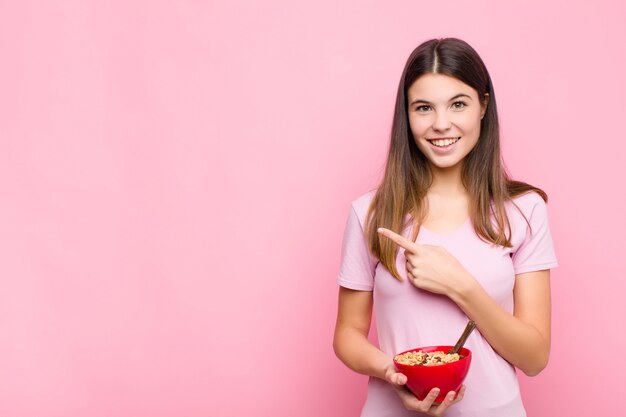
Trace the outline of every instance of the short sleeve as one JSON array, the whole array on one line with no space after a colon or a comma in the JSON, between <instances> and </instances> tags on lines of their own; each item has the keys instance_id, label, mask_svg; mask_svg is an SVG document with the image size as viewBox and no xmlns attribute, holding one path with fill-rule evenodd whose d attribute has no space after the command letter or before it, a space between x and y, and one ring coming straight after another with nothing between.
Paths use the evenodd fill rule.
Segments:
<instances>
[{"instance_id":1,"label":"short sleeve","mask_svg":"<svg viewBox=\"0 0 626 417\"><path fill-rule=\"evenodd\" d=\"M374 286L374 274L377 262L376 258L373 256L369 250L362 223L353 205L350 211L347 221L343 239L341 262L337 282L340 286L355 290L372 291Z\"/></svg>"},{"instance_id":2,"label":"short sleeve","mask_svg":"<svg viewBox=\"0 0 626 417\"><path fill-rule=\"evenodd\" d=\"M547 206L541 197L533 193L528 202L521 208L527 220L522 219L526 231L525 236L517 248L512 254L512 258L515 274L530 272L554 268L558 266L548 220Z\"/></svg>"}]
</instances>

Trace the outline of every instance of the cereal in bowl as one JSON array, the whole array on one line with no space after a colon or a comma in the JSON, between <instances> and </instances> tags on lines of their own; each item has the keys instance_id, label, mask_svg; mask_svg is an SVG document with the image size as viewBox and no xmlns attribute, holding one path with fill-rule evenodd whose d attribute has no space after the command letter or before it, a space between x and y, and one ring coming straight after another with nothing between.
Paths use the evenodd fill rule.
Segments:
<instances>
[{"instance_id":1,"label":"cereal in bowl","mask_svg":"<svg viewBox=\"0 0 626 417\"><path fill-rule=\"evenodd\" d=\"M459 354L448 354L441 351L429 352L425 352L421 351L413 351L400 354L395 356L395 361L401 364L419 366L435 366L458 361L460 358Z\"/></svg>"}]
</instances>

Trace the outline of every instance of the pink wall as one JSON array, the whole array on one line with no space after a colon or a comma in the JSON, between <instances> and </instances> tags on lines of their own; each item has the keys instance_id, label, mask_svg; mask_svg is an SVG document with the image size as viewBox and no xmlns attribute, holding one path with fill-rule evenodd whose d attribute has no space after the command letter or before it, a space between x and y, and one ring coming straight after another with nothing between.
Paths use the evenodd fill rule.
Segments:
<instances>
[{"instance_id":1,"label":"pink wall","mask_svg":"<svg viewBox=\"0 0 626 417\"><path fill-rule=\"evenodd\" d=\"M537 378L521 378L529 416L614 415L623 391L619 387L626 365L594 359L604 349L622 349L626 343L622 239L626 226L623 193L626 103L623 2L581 1L558 6L532 0L514 7L503 1L392 2L334 1L69 1L0 1L0 415L9 417L150 416L356 416L364 395L365 378L351 373L336 360L331 349L337 290L335 282L342 232L351 199L376 185L384 158L396 85L405 59L415 45L433 36L459 36L479 50L493 75L503 124L505 155L513 175L546 188L549 194L552 226L561 265L554 273L554 339L551 366Z\"/></svg>"}]
</instances>

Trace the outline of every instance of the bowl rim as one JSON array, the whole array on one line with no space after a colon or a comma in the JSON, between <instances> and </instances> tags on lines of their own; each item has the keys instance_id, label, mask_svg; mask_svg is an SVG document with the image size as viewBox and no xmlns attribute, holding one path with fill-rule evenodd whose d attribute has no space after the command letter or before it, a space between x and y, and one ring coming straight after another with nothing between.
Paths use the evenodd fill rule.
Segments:
<instances>
[{"instance_id":1,"label":"bowl rim","mask_svg":"<svg viewBox=\"0 0 626 417\"><path fill-rule=\"evenodd\" d=\"M410 365L398 363L395 358L400 355L410 352L421 351L419 350L429 352L441 350L446 351L454 347L453 345L433 345L431 346L425 346L411 349L398 353L393 356L393 361L394 365L402 367L406 367L415 368L417 365ZM431 368L429 369L439 368L443 366L450 365L468 360L470 360L472 355L472 351L466 347L463 347L460 352L465 355L465 356L456 361L442 364L434 366L423 366L423 368Z\"/></svg>"}]
</instances>

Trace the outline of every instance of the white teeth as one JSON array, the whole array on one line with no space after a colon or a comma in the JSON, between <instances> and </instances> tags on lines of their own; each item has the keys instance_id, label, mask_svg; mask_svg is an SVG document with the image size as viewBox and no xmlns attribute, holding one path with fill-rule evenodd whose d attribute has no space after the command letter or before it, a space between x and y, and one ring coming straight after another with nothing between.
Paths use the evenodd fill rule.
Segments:
<instances>
[{"instance_id":1,"label":"white teeth","mask_svg":"<svg viewBox=\"0 0 626 417\"><path fill-rule=\"evenodd\" d=\"M459 137L455 137L457 138L449 139L444 139L430 140L431 143L436 146L440 147L444 147L452 144L456 142L461 138Z\"/></svg>"}]
</instances>

